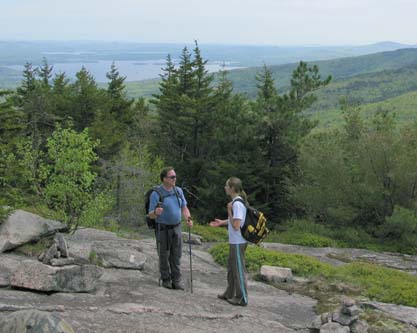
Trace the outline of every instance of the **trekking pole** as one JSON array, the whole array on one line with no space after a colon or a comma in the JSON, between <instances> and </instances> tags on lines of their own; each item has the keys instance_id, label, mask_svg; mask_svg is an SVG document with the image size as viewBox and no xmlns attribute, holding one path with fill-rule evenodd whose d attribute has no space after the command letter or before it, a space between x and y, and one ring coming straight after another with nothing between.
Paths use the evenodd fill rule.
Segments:
<instances>
[{"instance_id":1,"label":"trekking pole","mask_svg":"<svg viewBox=\"0 0 417 333\"><path fill-rule=\"evenodd\" d=\"M160 263L160 253L161 249L160 232L160 223L156 223L157 225L157 245L158 263L158 272L159 276L158 281L158 285L160 288L161 284L161 280ZM157 209L159 207L162 207L162 203L160 200L157 205Z\"/></svg>"},{"instance_id":2,"label":"trekking pole","mask_svg":"<svg viewBox=\"0 0 417 333\"><path fill-rule=\"evenodd\" d=\"M158 285L160 288L161 284L161 280L160 265L160 249L161 245L160 238L160 225L161 224L157 223L157 246L158 264L158 269L157 269L159 276L158 281Z\"/></svg>"},{"instance_id":3,"label":"trekking pole","mask_svg":"<svg viewBox=\"0 0 417 333\"><path fill-rule=\"evenodd\" d=\"M191 228L189 225L189 230L188 241L189 245L190 263L190 288L192 294L193 292L193 285L192 268L192 255L191 238Z\"/></svg>"}]
</instances>

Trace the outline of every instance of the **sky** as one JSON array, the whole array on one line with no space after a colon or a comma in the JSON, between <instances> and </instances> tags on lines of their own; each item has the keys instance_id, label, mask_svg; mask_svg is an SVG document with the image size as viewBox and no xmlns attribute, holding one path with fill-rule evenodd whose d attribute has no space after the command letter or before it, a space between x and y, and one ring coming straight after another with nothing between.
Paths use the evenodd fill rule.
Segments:
<instances>
[{"instance_id":1,"label":"sky","mask_svg":"<svg viewBox=\"0 0 417 333\"><path fill-rule=\"evenodd\" d=\"M390 41L408 44L417 44L417 0L0 0L0 40L92 40L109 41L191 43L196 39L201 44L293 45L354 45Z\"/></svg>"}]
</instances>

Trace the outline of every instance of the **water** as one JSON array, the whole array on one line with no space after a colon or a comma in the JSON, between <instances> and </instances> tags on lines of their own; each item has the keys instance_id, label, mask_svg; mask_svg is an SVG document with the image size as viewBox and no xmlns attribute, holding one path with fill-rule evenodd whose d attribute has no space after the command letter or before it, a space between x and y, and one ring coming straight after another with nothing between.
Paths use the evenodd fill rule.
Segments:
<instances>
[{"instance_id":1,"label":"water","mask_svg":"<svg viewBox=\"0 0 417 333\"><path fill-rule=\"evenodd\" d=\"M119 60L114 62L121 76L126 76L126 82L137 81L149 79L158 78L166 64L166 59L159 59L157 60L135 61ZM113 61L103 60L92 62L78 62L56 63L52 65L54 74L65 72L66 76L74 80L76 72L80 71L83 66L92 74L96 82L107 82L106 73L110 71L110 69ZM223 64L219 62L206 63L206 68L210 73L217 72L222 69ZM23 72L24 66L20 65L12 65L10 66L3 66L5 67L17 70ZM236 69L245 67L233 66L232 63L226 63L224 69L229 70Z\"/></svg>"}]
</instances>

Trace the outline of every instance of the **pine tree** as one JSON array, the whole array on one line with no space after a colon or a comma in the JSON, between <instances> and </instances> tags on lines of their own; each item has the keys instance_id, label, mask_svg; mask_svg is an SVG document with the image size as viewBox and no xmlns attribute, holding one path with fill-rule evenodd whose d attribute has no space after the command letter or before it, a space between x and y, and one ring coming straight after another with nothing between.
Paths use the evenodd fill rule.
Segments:
<instances>
[{"instance_id":1,"label":"pine tree","mask_svg":"<svg viewBox=\"0 0 417 333\"><path fill-rule=\"evenodd\" d=\"M99 109L100 109L103 102L102 94L98 88L94 78L83 65L81 70L76 73L76 81L71 86L71 104L72 108L70 114L74 122L74 127L77 131L81 131L85 128L91 126Z\"/></svg>"},{"instance_id":2,"label":"pine tree","mask_svg":"<svg viewBox=\"0 0 417 333\"><path fill-rule=\"evenodd\" d=\"M259 132L258 141L263 154L264 166L259 172L263 189L262 195L258 196L257 200L267 203L266 211L272 220L278 221L291 215L295 209L289 194L289 184L294 181L297 173L298 150L301 139L308 134L315 124L303 115L303 111L312 105L316 99L312 92L330 81L330 77L322 82L316 66L309 68L306 63L301 62L292 75L291 89L288 94L278 95L272 75L265 65L262 72L257 76L258 84L258 95L254 105L254 110L260 117L259 125L263 130Z\"/></svg>"},{"instance_id":3,"label":"pine tree","mask_svg":"<svg viewBox=\"0 0 417 333\"><path fill-rule=\"evenodd\" d=\"M47 59L45 58L43 58L42 63L42 65L40 66L38 71L40 80L42 85L46 88L50 88L50 80L52 76L53 67L48 65Z\"/></svg>"}]
</instances>

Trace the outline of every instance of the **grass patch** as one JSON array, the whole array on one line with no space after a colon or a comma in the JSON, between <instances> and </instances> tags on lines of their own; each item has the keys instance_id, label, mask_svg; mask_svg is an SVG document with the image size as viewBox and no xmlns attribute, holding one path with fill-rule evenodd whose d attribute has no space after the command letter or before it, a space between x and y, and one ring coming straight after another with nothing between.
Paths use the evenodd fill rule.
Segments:
<instances>
[{"instance_id":1,"label":"grass patch","mask_svg":"<svg viewBox=\"0 0 417 333\"><path fill-rule=\"evenodd\" d=\"M389 241L373 237L362 229L358 228L339 226L338 227L319 224L309 220L292 220L278 226L279 230L272 231L265 240L265 242L274 242L313 247L329 247L366 249L380 252L385 251L391 252L408 253L407 251L402 251L401 245L396 242Z\"/></svg>"},{"instance_id":2,"label":"grass patch","mask_svg":"<svg viewBox=\"0 0 417 333\"><path fill-rule=\"evenodd\" d=\"M222 242L227 241L228 237L227 228L219 227L212 227L204 225L196 224L194 224L191 230L191 232L198 235L202 237L203 241L210 242L214 242L218 241Z\"/></svg>"},{"instance_id":3,"label":"grass patch","mask_svg":"<svg viewBox=\"0 0 417 333\"><path fill-rule=\"evenodd\" d=\"M51 246L54 241L54 235L50 236L43 237L38 240L39 241L35 241L28 243L24 244L14 249L13 251L30 257L37 257L43 252L47 250Z\"/></svg>"},{"instance_id":4,"label":"grass patch","mask_svg":"<svg viewBox=\"0 0 417 333\"><path fill-rule=\"evenodd\" d=\"M281 232L272 231L268 236L265 241L268 242L288 244L307 246L314 247L339 247L338 242L328 237L310 233L306 232L285 232L279 233Z\"/></svg>"},{"instance_id":5,"label":"grass patch","mask_svg":"<svg viewBox=\"0 0 417 333\"><path fill-rule=\"evenodd\" d=\"M387 268L372 264L357 262L350 263L339 267L335 267L308 256L296 254L288 254L253 246L249 246L246 253L246 265L249 272L258 272L261 266L264 265L287 267L291 269L294 275L323 280L328 285L338 285L340 290L340 285L353 286L344 289L355 290L360 294L377 301L417 307L417 277L394 269ZM218 264L226 266L229 248L229 244L224 243L216 245L209 250Z\"/></svg>"}]
</instances>

